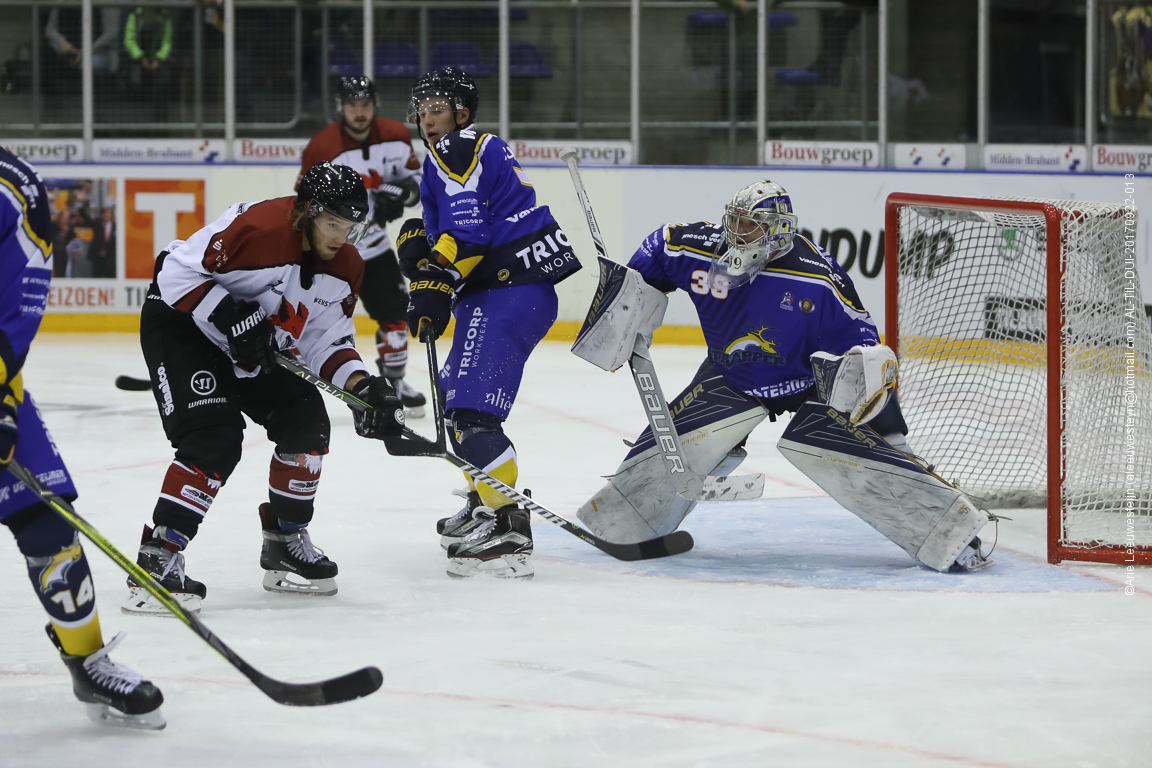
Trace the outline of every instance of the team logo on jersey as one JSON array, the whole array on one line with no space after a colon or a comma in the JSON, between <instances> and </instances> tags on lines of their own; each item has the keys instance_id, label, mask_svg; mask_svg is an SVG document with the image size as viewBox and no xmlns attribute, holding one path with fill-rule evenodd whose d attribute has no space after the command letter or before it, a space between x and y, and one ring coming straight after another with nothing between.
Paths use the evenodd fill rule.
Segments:
<instances>
[{"instance_id":1,"label":"team logo on jersey","mask_svg":"<svg viewBox=\"0 0 1152 768\"><path fill-rule=\"evenodd\" d=\"M205 370L201 370L194 373L191 378L191 389L197 395L203 397L213 393L216 387L216 381L214 375L209 371Z\"/></svg>"},{"instance_id":2,"label":"team logo on jersey","mask_svg":"<svg viewBox=\"0 0 1152 768\"><path fill-rule=\"evenodd\" d=\"M786 359L777 353L775 339L768 338L767 334L777 329L770 327L762 327L757 330L741 336L729 344L724 351L709 349L709 356L713 361L729 367L742 363L753 362L760 362L772 365L785 365Z\"/></svg>"},{"instance_id":3,"label":"team logo on jersey","mask_svg":"<svg viewBox=\"0 0 1152 768\"><path fill-rule=\"evenodd\" d=\"M82 553L79 543L71 545L50 558L39 574L39 582L42 593L50 593L57 584L66 586L68 582L68 572L74 563L79 561Z\"/></svg>"},{"instance_id":4,"label":"team logo on jersey","mask_svg":"<svg viewBox=\"0 0 1152 768\"><path fill-rule=\"evenodd\" d=\"M308 307L303 303L299 303L294 309L283 297L278 310L272 321L273 325L288 333L296 340L300 338L309 315Z\"/></svg>"},{"instance_id":5,"label":"team logo on jersey","mask_svg":"<svg viewBox=\"0 0 1152 768\"><path fill-rule=\"evenodd\" d=\"M509 279L510 273L508 269L502 269L498 272L497 276L500 281L506 281Z\"/></svg>"},{"instance_id":6,"label":"team logo on jersey","mask_svg":"<svg viewBox=\"0 0 1152 768\"><path fill-rule=\"evenodd\" d=\"M810 314L814 310L815 306L814 302L811 300L806 298L801 300L799 307L801 312L805 314Z\"/></svg>"},{"instance_id":7,"label":"team logo on jersey","mask_svg":"<svg viewBox=\"0 0 1152 768\"><path fill-rule=\"evenodd\" d=\"M786 291L783 295L780 307L785 310L792 311L794 298L791 292Z\"/></svg>"}]
</instances>

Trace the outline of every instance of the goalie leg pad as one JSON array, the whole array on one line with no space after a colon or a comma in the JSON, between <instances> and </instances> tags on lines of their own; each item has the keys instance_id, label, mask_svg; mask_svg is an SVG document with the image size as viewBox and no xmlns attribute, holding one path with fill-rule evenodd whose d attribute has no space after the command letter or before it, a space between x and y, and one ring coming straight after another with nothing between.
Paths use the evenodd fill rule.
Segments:
<instances>
[{"instance_id":1,"label":"goalie leg pad","mask_svg":"<svg viewBox=\"0 0 1152 768\"><path fill-rule=\"evenodd\" d=\"M871 428L853 425L843 414L825 404L809 402L798 410L778 443L781 453L840 504L858 516L925 566L938 571L947 571L989 519L987 513L977 508L966 495L887 443Z\"/></svg>"},{"instance_id":2,"label":"goalie leg pad","mask_svg":"<svg viewBox=\"0 0 1152 768\"><path fill-rule=\"evenodd\" d=\"M647 540L674 532L697 503L680 497L665 466L662 454L652 437L650 429L646 429L609 481L578 511L578 518L599 536L615 543L633 543ZM707 360L688 386L669 406L683 447L685 463L699 470L711 470L709 474L727 474L736 468L746 455L741 446L748 435L768 414L759 403L733 388Z\"/></svg>"}]
</instances>

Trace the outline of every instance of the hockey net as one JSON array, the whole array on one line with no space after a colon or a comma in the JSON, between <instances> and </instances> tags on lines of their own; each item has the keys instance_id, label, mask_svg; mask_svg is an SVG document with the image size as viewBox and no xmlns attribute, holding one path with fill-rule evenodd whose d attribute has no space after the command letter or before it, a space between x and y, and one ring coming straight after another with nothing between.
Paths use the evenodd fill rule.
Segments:
<instances>
[{"instance_id":1,"label":"hockey net","mask_svg":"<svg viewBox=\"0 0 1152 768\"><path fill-rule=\"evenodd\" d=\"M886 339L900 361L899 395L910 430L909 444L944 476L988 508L1048 507L1048 558L1127 563L1152 563L1152 332L1145 317L1135 258L1136 212L1114 204L1052 200L952 198L897 193L888 198L886 213Z\"/></svg>"}]
</instances>

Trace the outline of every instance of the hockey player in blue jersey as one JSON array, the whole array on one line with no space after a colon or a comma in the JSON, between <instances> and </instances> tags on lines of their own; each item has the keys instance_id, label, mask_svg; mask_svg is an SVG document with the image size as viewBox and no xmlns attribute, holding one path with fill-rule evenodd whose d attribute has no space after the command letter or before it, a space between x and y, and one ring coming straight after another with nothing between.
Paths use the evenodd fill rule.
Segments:
<instances>
[{"instance_id":1,"label":"hockey player in blue jersey","mask_svg":"<svg viewBox=\"0 0 1152 768\"><path fill-rule=\"evenodd\" d=\"M409 329L415 336L423 320L431 325L435 338L443 333L453 313L456 319L454 343L440 374L447 416L452 420L455 449L461 457L513 487L517 479L516 451L502 427L517 396L526 359L556 320L558 304L554 285L581 268L568 240L545 205L538 205L533 187L505 141L474 126L478 99L473 79L458 69L447 67L423 76L413 89L408 118L417 125L429 150L424 162L421 196L426 238L418 237L406 226L400 250L401 264L410 280ZM440 520L437 527L449 557L448 575L466 577L482 573L511 578L532 576L530 515L498 491L469 481L466 506L456 515Z\"/></svg>"},{"instance_id":2,"label":"hockey player in blue jersey","mask_svg":"<svg viewBox=\"0 0 1152 768\"><path fill-rule=\"evenodd\" d=\"M689 386L669 406L688 461L702 474L726 475L742 461L746 437L761 420L804 410L811 418L793 419L780 446L786 456L837 499L923 563L937 569L977 570L990 564L974 534L987 519L958 491L916 465L905 440L908 430L895 395L896 359L880 341L875 323L863 305L849 276L827 253L798 232L798 220L785 189L765 179L741 189L726 207L722 224L702 222L666 226L648 235L626 266L640 275L634 295L617 302L598 297L577 345L594 352L578 354L610 370L627 359L637 333L650 340L653 328L639 324L622 332L619 317L607 304L631 305L631 317L663 317L663 293L684 289L696 306L708 354ZM598 534L613 541L636 542L671 533L696 504L678 495L665 477L660 447L646 430L606 486L581 508L578 516ZM903 472L912 486L905 498L918 498L906 511L866 489L870 484ZM865 440L864 458L841 458L835 455L839 438ZM877 476L838 475L826 467L874 467ZM619 265L601 263L606 272L626 270ZM797 434L813 426L819 438ZM812 472L808 459L820 456ZM616 350L602 340L618 340ZM892 479L886 493L899 486Z\"/></svg>"},{"instance_id":3,"label":"hockey player in blue jersey","mask_svg":"<svg viewBox=\"0 0 1152 768\"><path fill-rule=\"evenodd\" d=\"M76 490L30 393L23 386L22 369L47 304L52 268L49 201L41 178L31 166L0 147L0 521L10 529L27 563L30 580L51 620L46 629L71 674L75 696L87 704L89 714L95 721L127 726L156 729L164 726L161 691L139 674L107 657L122 635L105 645L100 627L91 572L76 531L6 469L13 459L43 480L56 494L69 500L76 499Z\"/></svg>"}]
</instances>

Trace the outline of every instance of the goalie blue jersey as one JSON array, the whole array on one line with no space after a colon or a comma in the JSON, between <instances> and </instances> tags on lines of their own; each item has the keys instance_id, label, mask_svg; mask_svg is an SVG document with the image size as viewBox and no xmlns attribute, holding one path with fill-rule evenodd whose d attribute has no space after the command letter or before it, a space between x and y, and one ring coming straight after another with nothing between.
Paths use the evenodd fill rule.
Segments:
<instances>
[{"instance_id":1,"label":"goalie blue jersey","mask_svg":"<svg viewBox=\"0 0 1152 768\"><path fill-rule=\"evenodd\" d=\"M483 133L473 126L447 134L429 152L424 161L421 195L426 232L433 247L447 258L463 279L462 296L489 288L547 281L556 283L580 269L580 263L547 206L538 205L534 189L506 143L495 135Z\"/></svg>"},{"instance_id":2,"label":"goalie blue jersey","mask_svg":"<svg viewBox=\"0 0 1152 768\"><path fill-rule=\"evenodd\" d=\"M687 292L696 308L712 362L730 383L751 396L762 398L785 397L815 385L809 356L817 350L841 355L855 345L874 345L880 343L875 322L864 308L849 277L827 253L801 235L795 235L791 249L774 259L750 282L729 291L710 290L708 277L713 255L723 253L726 246L721 225L701 222L666 226L648 235L628 264L640 272L649 284L666 293L679 288Z\"/></svg>"}]
</instances>

